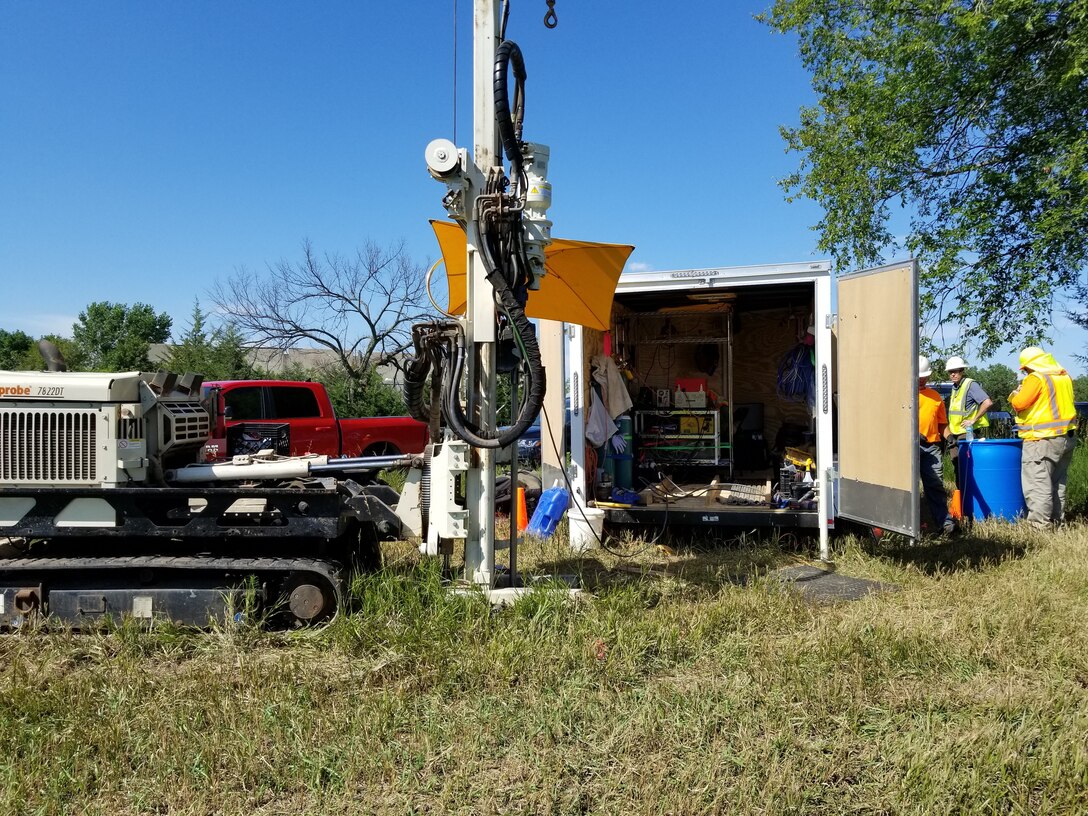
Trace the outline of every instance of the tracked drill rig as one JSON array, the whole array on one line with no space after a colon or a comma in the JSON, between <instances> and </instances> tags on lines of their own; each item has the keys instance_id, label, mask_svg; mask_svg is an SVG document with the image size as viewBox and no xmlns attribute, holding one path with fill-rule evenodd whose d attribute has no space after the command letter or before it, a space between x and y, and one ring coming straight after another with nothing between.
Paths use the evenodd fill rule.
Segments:
<instances>
[{"instance_id":1,"label":"tracked drill rig","mask_svg":"<svg viewBox=\"0 0 1088 816\"><path fill-rule=\"evenodd\" d=\"M373 457L333 460L323 456L283 457L268 451L219 463L202 462L212 427L209 402L201 397L201 376L165 373L81 373L56 371L0 373L0 628L16 626L41 613L78 626L107 617L163 618L199 626L234 614L255 613L289 625L330 619L343 605L347 571L375 564L378 539L402 534L402 526L394 510L398 494L376 479L380 468L411 464L411 457ZM57 368L55 351L46 347Z\"/></svg>"}]
</instances>

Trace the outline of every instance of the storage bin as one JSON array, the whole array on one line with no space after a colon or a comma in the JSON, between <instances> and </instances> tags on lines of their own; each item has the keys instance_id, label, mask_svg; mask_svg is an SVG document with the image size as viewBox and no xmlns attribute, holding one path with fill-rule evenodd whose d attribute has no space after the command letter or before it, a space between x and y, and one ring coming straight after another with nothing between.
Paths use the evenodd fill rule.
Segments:
<instances>
[{"instance_id":1,"label":"storage bin","mask_svg":"<svg viewBox=\"0 0 1088 816\"><path fill-rule=\"evenodd\" d=\"M999 517L1010 521L1027 514L1022 490L1021 473L1022 439L988 439L960 442L960 463L963 485L961 489L964 514L970 518L982 518Z\"/></svg>"}]
</instances>

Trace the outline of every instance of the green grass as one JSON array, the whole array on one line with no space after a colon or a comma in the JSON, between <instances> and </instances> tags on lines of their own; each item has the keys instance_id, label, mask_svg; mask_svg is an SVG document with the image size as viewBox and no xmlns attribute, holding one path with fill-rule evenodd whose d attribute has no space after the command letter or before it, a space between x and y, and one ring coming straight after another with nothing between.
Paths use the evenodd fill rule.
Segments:
<instances>
[{"instance_id":1,"label":"green grass","mask_svg":"<svg viewBox=\"0 0 1088 816\"><path fill-rule=\"evenodd\" d=\"M1067 513L1076 516L1088 516L1088 440L1081 436L1075 451L1068 476L1066 503Z\"/></svg>"},{"instance_id":2,"label":"green grass","mask_svg":"<svg viewBox=\"0 0 1088 816\"><path fill-rule=\"evenodd\" d=\"M243 626L202 633L131 627L83 636L32 628L0 639L0 745L0 813L38 814L537 813L1079 813L1088 811L1088 528L1077 524L1047 537L1018 526L978 524L972 537L934 546L882 549L850 536L835 540L837 569L901 588L853 603L812 607L766 574L800 557L763 542L727 548L678 547L675 557L653 548L626 560L603 552L573 560L555 540L527 545L521 559L541 571L577 572L593 593L575 602L548 586L498 614L477 598L447 592L436 569L405 547L389 548L384 572L357 580L358 611L317 632L267 633Z\"/></svg>"}]
</instances>

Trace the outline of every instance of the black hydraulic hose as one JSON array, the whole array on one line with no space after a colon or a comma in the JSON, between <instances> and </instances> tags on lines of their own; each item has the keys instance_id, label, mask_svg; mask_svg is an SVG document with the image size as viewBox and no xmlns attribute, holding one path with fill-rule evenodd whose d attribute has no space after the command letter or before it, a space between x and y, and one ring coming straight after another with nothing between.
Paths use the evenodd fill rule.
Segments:
<instances>
[{"instance_id":1,"label":"black hydraulic hose","mask_svg":"<svg viewBox=\"0 0 1088 816\"><path fill-rule=\"evenodd\" d=\"M519 181L523 175L523 158L521 150L521 130L524 119L524 85L526 77L525 63L519 46L514 41L506 40L497 47L494 68L494 102L497 130L504 151L512 169L511 176ZM508 91L508 68L512 64L515 81L515 96L512 114Z\"/></svg>"},{"instance_id":2,"label":"black hydraulic hose","mask_svg":"<svg viewBox=\"0 0 1088 816\"><path fill-rule=\"evenodd\" d=\"M418 421L429 422L429 412L424 405L423 395L426 382L431 366L430 350L424 346L421 332L416 330L423 327L417 327L413 331L413 340L415 347L416 356L408 361L405 367L403 392L409 414Z\"/></svg>"},{"instance_id":3,"label":"black hydraulic hose","mask_svg":"<svg viewBox=\"0 0 1088 816\"><path fill-rule=\"evenodd\" d=\"M450 426L461 439L476 447L491 449L503 448L515 442L534 422L542 407L546 390L546 377L534 328L501 275L492 268L487 275L492 284L519 337L529 371L528 393L516 422L504 433L486 431L480 428L465 415L460 403L459 388L463 374L466 355L462 337L455 351L444 395L443 411Z\"/></svg>"}]
</instances>

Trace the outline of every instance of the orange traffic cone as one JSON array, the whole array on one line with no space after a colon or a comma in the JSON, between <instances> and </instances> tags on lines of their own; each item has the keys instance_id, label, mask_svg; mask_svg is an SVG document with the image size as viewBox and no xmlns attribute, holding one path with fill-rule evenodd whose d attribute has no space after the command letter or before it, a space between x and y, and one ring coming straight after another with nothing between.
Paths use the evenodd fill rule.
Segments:
<instances>
[{"instance_id":1,"label":"orange traffic cone","mask_svg":"<svg viewBox=\"0 0 1088 816\"><path fill-rule=\"evenodd\" d=\"M949 511L950 516L955 520L959 521L962 520L962 512L961 493L959 489L955 489L953 492L950 504Z\"/></svg>"},{"instance_id":2,"label":"orange traffic cone","mask_svg":"<svg viewBox=\"0 0 1088 816\"><path fill-rule=\"evenodd\" d=\"M520 532L525 530L529 523L526 501L525 491L525 487L517 487L517 513L516 518L517 530Z\"/></svg>"}]
</instances>

